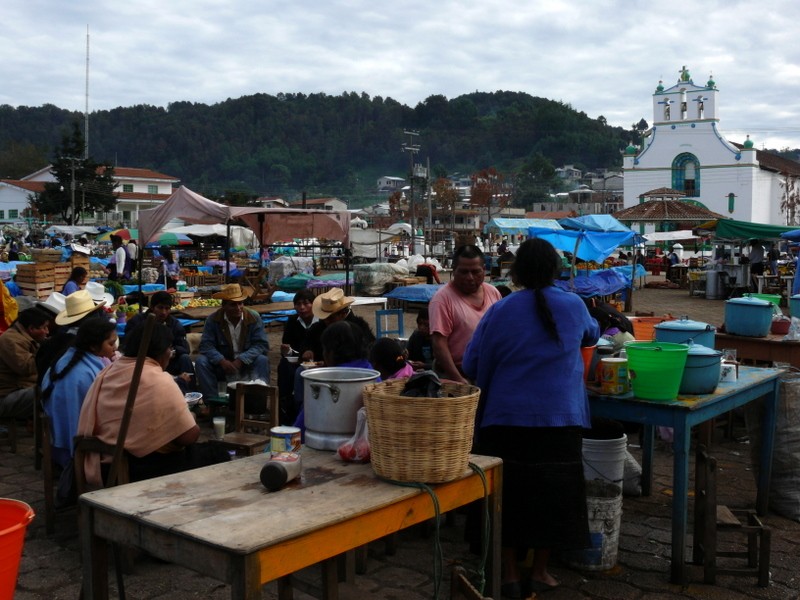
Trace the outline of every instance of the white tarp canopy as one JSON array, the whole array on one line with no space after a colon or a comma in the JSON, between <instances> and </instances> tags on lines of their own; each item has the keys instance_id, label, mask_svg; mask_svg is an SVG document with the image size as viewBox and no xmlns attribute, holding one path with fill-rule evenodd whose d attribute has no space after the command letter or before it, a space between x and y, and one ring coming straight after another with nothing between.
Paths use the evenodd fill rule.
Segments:
<instances>
[{"instance_id":1,"label":"white tarp canopy","mask_svg":"<svg viewBox=\"0 0 800 600\"><path fill-rule=\"evenodd\" d=\"M700 236L695 236L691 230L677 230L679 231L663 232L654 232L643 234L643 237L649 242L656 242L680 240L698 239Z\"/></svg>"},{"instance_id":2,"label":"white tarp canopy","mask_svg":"<svg viewBox=\"0 0 800 600\"><path fill-rule=\"evenodd\" d=\"M207 225L197 224L186 225L165 230L165 232L203 237L220 236L224 237L227 236L227 226L220 224ZM231 226L231 246L253 248L257 247L257 239L254 232L247 228L239 226Z\"/></svg>"},{"instance_id":3,"label":"white tarp canopy","mask_svg":"<svg viewBox=\"0 0 800 600\"><path fill-rule=\"evenodd\" d=\"M96 235L101 232L96 227L84 226L52 225L45 230L45 233L51 235L70 235L74 237L78 237L84 235Z\"/></svg>"},{"instance_id":4,"label":"white tarp canopy","mask_svg":"<svg viewBox=\"0 0 800 600\"><path fill-rule=\"evenodd\" d=\"M378 258L382 255L383 245L391 243L399 237L400 233L394 233L388 230L379 230L369 229L363 230L355 228L350 231L350 240L353 256L365 258Z\"/></svg>"},{"instance_id":5,"label":"white tarp canopy","mask_svg":"<svg viewBox=\"0 0 800 600\"><path fill-rule=\"evenodd\" d=\"M335 211L300 209L285 209L242 207L231 207L214 202L182 186L159 207L139 212L139 234L140 242L143 246L155 239L163 227L171 220L176 218L188 223L197 224L226 224L231 220L240 219L251 229L264 245L301 238L320 238L336 240L347 243L349 239L350 213L346 211Z\"/></svg>"}]
</instances>

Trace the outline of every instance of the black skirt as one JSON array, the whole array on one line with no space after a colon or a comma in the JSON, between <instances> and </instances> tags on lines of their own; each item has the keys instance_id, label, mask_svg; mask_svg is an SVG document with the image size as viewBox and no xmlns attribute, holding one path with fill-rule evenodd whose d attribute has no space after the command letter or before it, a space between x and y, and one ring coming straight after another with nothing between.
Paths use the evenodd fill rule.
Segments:
<instances>
[{"instance_id":1,"label":"black skirt","mask_svg":"<svg viewBox=\"0 0 800 600\"><path fill-rule=\"evenodd\" d=\"M492 426L480 430L477 453L503 458L503 493L502 546L520 549L581 549L590 546L582 455L582 430L578 427L529 428L524 427Z\"/></svg>"}]
</instances>

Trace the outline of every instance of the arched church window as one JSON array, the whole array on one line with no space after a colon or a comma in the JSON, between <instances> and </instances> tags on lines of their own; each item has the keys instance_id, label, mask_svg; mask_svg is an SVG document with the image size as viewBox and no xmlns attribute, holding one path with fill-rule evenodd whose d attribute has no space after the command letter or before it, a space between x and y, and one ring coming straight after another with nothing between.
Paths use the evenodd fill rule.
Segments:
<instances>
[{"instance_id":1,"label":"arched church window","mask_svg":"<svg viewBox=\"0 0 800 600\"><path fill-rule=\"evenodd\" d=\"M670 121L670 101L666 100L664 104L664 119L668 121L669 119Z\"/></svg>"},{"instance_id":2,"label":"arched church window","mask_svg":"<svg viewBox=\"0 0 800 600\"><path fill-rule=\"evenodd\" d=\"M682 153L673 160L672 167L672 188L684 192L687 197L699 197L700 193L700 165L698 160L692 153Z\"/></svg>"}]
</instances>

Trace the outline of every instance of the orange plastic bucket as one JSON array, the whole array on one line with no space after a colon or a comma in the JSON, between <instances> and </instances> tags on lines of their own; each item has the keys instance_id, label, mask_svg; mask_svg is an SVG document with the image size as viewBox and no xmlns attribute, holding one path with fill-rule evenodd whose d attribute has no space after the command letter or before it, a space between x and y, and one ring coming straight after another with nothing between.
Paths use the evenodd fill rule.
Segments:
<instances>
[{"instance_id":1,"label":"orange plastic bucket","mask_svg":"<svg viewBox=\"0 0 800 600\"><path fill-rule=\"evenodd\" d=\"M27 525L34 519L34 512L28 504L16 500L0 498L0 598L13 598L15 589Z\"/></svg>"},{"instance_id":2,"label":"orange plastic bucket","mask_svg":"<svg viewBox=\"0 0 800 600\"><path fill-rule=\"evenodd\" d=\"M596 349L596 345L586 347L581 347L581 353L583 361L584 369L584 381L587 382L590 374L590 369Z\"/></svg>"}]
</instances>

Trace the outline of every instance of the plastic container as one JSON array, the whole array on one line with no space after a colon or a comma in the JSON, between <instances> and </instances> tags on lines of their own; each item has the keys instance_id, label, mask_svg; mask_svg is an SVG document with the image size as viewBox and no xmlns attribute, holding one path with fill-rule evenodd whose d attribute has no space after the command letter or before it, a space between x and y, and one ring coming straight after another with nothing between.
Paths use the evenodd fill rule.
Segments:
<instances>
[{"instance_id":1,"label":"plastic container","mask_svg":"<svg viewBox=\"0 0 800 600\"><path fill-rule=\"evenodd\" d=\"M725 324L726 332L730 334L752 337L766 337L770 330L774 307L773 303L756 298L748 297L742 297L726 301L725 310Z\"/></svg>"},{"instance_id":2,"label":"plastic container","mask_svg":"<svg viewBox=\"0 0 800 600\"><path fill-rule=\"evenodd\" d=\"M706 323L691 320L684 316L679 319L663 322L655 325L655 340L659 341L683 344L694 343L710 348L714 348L715 338L715 327Z\"/></svg>"},{"instance_id":3,"label":"plastic container","mask_svg":"<svg viewBox=\"0 0 800 600\"><path fill-rule=\"evenodd\" d=\"M781 295L777 294L749 293L742 297L755 298L765 301L773 303L777 307L780 305Z\"/></svg>"},{"instance_id":4,"label":"plastic container","mask_svg":"<svg viewBox=\"0 0 800 600\"><path fill-rule=\"evenodd\" d=\"M33 519L35 515L31 507L27 504L17 500L0 498L0 598L13 598L16 586L17 578L27 526Z\"/></svg>"},{"instance_id":5,"label":"plastic container","mask_svg":"<svg viewBox=\"0 0 800 600\"><path fill-rule=\"evenodd\" d=\"M689 347L686 363L680 385L679 393L688 395L709 394L714 392L720 380L722 352L703 346L694 344Z\"/></svg>"},{"instance_id":6,"label":"plastic container","mask_svg":"<svg viewBox=\"0 0 800 600\"><path fill-rule=\"evenodd\" d=\"M613 568L617 561L622 509L622 490L615 485L602 481L589 481L587 485L586 496L591 546L583 550L570 552L567 556L567 560L570 565L579 569L594 571L605 571Z\"/></svg>"},{"instance_id":7,"label":"plastic container","mask_svg":"<svg viewBox=\"0 0 800 600\"><path fill-rule=\"evenodd\" d=\"M582 442L582 449L584 476L587 481L592 481L598 479L615 485L621 488L624 478L624 466L626 457L627 437L624 433L621 438L611 439L592 439L584 438Z\"/></svg>"},{"instance_id":8,"label":"plastic container","mask_svg":"<svg viewBox=\"0 0 800 600\"><path fill-rule=\"evenodd\" d=\"M581 354L583 362L584 368L584 382L588 381L591 371L591 367L595 354L596 346L590 346L588 347L581 347Z\"/></svg>"},{"instance_id":9,"label":"plastic container","mask_svg":"<svg viewBox=\"0 0 800 600\"><path fill-rule=\"evenodd\" d=\"M629 374L634 395L639 398L645 399L669 401L677 398L688 351L688 345L664 342L629 342L626 346Z\"/></svg>"},{"instance_id":10,"label":"plastic container","mask_svg":"<svg viewBox=\"0 0 800 600\"><path fill-rule=\"evenodd\" d=\"M627 358L619 358L607 357L600 360L600 379L601 393L609 395L620 395L628 393L630 389L628 374L628 363Z\"/></svg>"},{"instance_id":11,"label":"plastic container","mask_svg":"<svg viewBox=\"0 0 800 600\"><path fill-rule=\"evenodd\" d=\"M789 302L790 314L792 317L796 317L800 318L800 294L790 296Z\"/></svg>"},{"instance_id":12,"label":"plastic container","mask_svg":"<svg viewBox=\"0 0 800 600\"><path fill-rule=\"evenodd\" d=\"M287 483L300 475L302 467L302 463L300 454L292 452L284 452L272 455L270 461L263 466L260 472L260 481L268 491L272 492L280 490Z\"/></svg>"}]
</instances>

